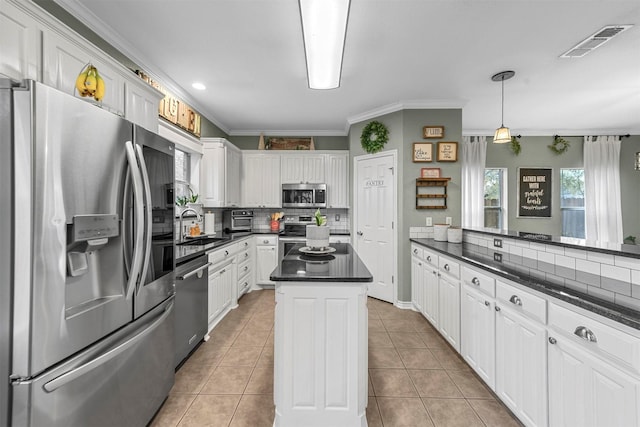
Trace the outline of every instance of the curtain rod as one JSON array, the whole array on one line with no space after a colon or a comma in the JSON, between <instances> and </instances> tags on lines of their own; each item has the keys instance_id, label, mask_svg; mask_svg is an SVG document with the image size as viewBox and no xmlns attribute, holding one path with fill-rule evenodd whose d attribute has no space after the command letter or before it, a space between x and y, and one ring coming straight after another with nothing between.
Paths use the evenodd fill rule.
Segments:
<instances>
[{"instance_id":1,"label":"curtain rod","mask_svg":"<svg viewBox=\"0 0 640 427\"><path fill-rule=\"evenodd\" d=\"M624 134L626 135L612 135L614 136L618 136L620 138L628 138L632 135L628 134ZM581 137L577 135L572 135L570 136L566 136L569 137ZM554 135L553 138L562 137L559 135ZM517 136L518 138L520 137L518 136Z\"/></svg>"}]
</instances>

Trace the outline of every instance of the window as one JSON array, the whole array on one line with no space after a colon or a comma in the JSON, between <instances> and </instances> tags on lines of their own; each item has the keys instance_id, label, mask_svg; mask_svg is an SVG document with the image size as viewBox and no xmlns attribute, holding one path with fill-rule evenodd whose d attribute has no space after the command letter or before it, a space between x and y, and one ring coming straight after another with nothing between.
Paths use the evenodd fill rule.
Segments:
<instances>
[{"instance_id":1,"label":"window","mask_svg":"<svg viewBox=\"0 0 640 427\"><path fill-rule=\"evenodd\" d=\"M190 154L175 148L175 191L174 198L190 196L189 185L191 177L190 175L191 171L190 164Z\"/></svg>"},{"instance_id":2,"label":"window","mask_svg":"<svg viewBox=\"0 0 640 427\"><path fill-rule=\"evenodd\" d=\"M485 169L484 186L484 226L490 228L503 229L507 229L506 202L506 170L501 168L494 168L490 169Z\"/></svg>"},{"instance_id":3,"label":"window","mask_svg":"<svg viewBox=\"0 0 640 427\"><path fill-rule=\"evenodd\" d=\"M560 203L562 226L562 236L578 238L585 238L585 207L584 196L585 190L584 173L584 169L560 169Z\"/></svg>"}]
</instances>

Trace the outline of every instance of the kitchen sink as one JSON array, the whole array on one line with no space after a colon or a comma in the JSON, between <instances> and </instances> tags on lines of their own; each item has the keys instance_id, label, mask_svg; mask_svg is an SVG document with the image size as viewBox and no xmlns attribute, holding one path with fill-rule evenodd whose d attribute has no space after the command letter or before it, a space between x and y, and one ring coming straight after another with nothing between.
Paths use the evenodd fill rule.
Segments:
<instances>
[{"instance_id":1,"label":"kitchen sink","mask_svg":"<svg viewBox=\"0 0 640 427\"><path fill-rule=\"evenodd\" d=\"M209 237L207 238L203 238L191 239L184 242L179 243L179 245L186 246L198 246L218 242L231 240L228 238L215 238Z\"/></svg>"}]
</instances>

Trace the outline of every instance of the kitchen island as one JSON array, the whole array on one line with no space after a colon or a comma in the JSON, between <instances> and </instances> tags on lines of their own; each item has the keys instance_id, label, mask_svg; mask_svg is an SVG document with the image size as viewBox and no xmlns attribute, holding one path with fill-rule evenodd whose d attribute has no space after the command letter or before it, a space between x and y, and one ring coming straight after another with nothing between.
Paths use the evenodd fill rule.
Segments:
<instances>
[{"instance_id":1,"label":"kitchen island","mask_svg":"<svg viewBox=\"0 0 640 427\"><path fill-rule=\"evenodd\" d=\"M312 255L301 252L304 245L299 243L280 260L270 279L275 281L276 309L275 313L274 374L275 427L366 426L366 407L368 395L368 339L367 284L373 280L372 275L349 244L332 244L333 252L325 255Z\"/></svg>"}]
</instances>

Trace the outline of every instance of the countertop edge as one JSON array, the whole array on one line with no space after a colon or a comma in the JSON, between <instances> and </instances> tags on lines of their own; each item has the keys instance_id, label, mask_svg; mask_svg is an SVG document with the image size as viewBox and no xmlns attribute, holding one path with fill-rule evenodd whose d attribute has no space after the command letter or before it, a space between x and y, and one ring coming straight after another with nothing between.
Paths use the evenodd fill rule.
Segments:
<instances>
[{"instance_id":1,"label":"countertop edge","mask_svg":"<svg viewBox=\"0 0 640 427\"><path fill-rule=\"evenodd\" d=\"M540 280L526 279L486 264L482 261L456 254L439 246L450 245L445 242L437 242L432 239L420 238L411 238L410 241L464 262L493 274L504 278L536 291L615 321L640 331L640 312L627 307L602 300L567 287L562 287L547 281ZM460 249L463 244L453 244Z\"/></svg>"}]
</instances>

